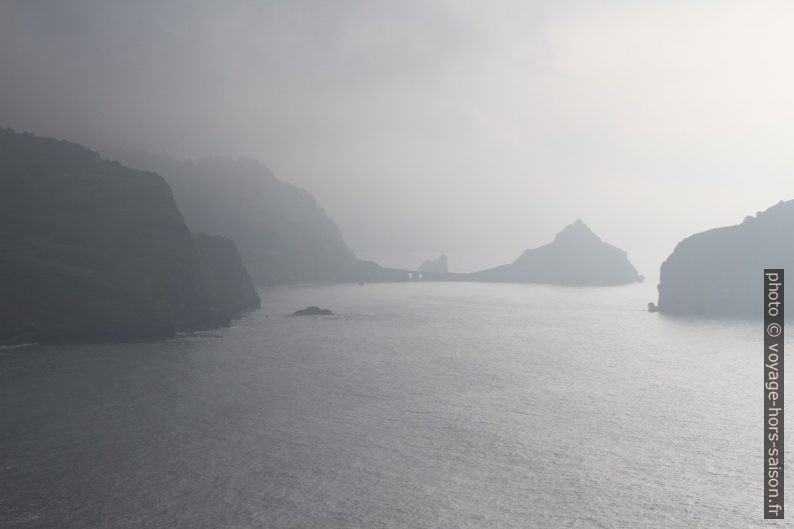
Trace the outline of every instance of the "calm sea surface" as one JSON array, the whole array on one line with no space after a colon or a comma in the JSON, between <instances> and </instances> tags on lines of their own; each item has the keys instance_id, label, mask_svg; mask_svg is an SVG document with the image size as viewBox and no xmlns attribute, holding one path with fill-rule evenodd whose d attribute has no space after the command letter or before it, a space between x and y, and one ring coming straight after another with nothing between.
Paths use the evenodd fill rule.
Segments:
<instances>
[{"instance_id":1,"label":"calm sea surface","mask_svg":"<svg viewBox=\"0 0 794 529\"><path fill-rule=\"evenodd\" d=\"M654 298L653 285L582 289L530 285L416 283L282 288L262 291L264 309L222 331L157 343L37 346L0 350L0 528L211 528L594 528L769 528L762 520L762 339L760 323L680 320L646 312L646 303ZM334 317L285 317L308 304L332 308Z\"/></svg>"}]
</instances>

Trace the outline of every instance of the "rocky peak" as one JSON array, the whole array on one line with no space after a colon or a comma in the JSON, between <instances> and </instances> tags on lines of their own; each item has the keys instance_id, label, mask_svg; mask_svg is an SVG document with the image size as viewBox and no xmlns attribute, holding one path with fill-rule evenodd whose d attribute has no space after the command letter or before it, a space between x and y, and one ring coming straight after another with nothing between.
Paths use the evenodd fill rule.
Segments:
<instances>
[{"instance_id":1,"label":"rocky peak","mask_svg":"<svg viewBox=\"0 0 794 529\"><path fill-rule=\"evenodd\" d=\"M571 243L575 244L588 243L602 243L601 239L579 218L575 222L567 226L556 235L554 241L558 243Z\"/></svg>"}]
</instances>

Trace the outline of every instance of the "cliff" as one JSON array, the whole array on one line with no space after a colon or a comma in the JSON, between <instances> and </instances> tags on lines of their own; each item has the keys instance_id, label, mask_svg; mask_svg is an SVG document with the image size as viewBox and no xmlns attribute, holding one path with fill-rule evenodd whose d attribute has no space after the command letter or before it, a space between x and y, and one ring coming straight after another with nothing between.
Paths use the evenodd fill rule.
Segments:
<instances>
[{"instance_id":1,"label":"cliff","mask_svg":"<svg viewBox=\"0 0 794 529\"><path fill-rule=\"evenodd\" d=\"M260 308L261 302L235 244L228 238L200 233L193 236L201 267L202 278L209 291L210 298L215 306L231 317L235 317L247 311Z\"/></svg>"},{"instance_id":2,"label":"cliff","mask_svg":"<svg viewBox=\"0 0 794 529\"><path fill-rule=\"evenodd\" d=\"M449 272L448 267L447 255L440 255L437 259L433 260L426 260L418 267L417 271L425 273L429 273L444 274Z\"/></svg>"},{"instance_id":3,"label":"cliff","mask_svg":"<svg viewBox=\"0 0 794 529\"><path fill-rule=\"evenodd\" d=\"M277 180L267 167L251 159L211 158L188 161L178 161L162 155L140 154L127 156L134 166L159 172L172 187L178 204L191 230L226 236L234 240L238 246L244 262L256 283L273 285L296 282L365 280L378 271L369 264L360 263L346 244L338 227L317 204L313 196L299 187Z\"/></svg>"},{"instance_id":4,"label":"cliff","mask_svg":"<svg viewBox=\"0 0 794 529\"><path fill-rule=\"evenodd\" d=\"M468 275L470 280L505 282L524 282L579 286L603 286L618 285L639 282L643 280L629 260L626 252L604 242L587 227L580 219L557 234L553 242L538 248L527 250L512 263Z\"/></svg>"},{"instance_id":5,"label":"cliff","mask_svg":"<svg viewBox=\"0 0 794 529\"><path fill-rule=\"evenodd\" d=\"M754 217L747 217L742 224L714 229L693 235L680 242L661 267L660 275L658 309L662 313L681 315L716 316L762 316L762 276L764 268L794 268L794 201L779 203Z\"/></svg>"},{"instance_id":6,"label":"cliff","mask_svg":"<svg viewBox=\"0 0 794 529\"><path fill-rule=\"evenodd\" d=\"M202 329L227 323L230 315L214 301L205 276L206 270L167 184L157 174L134 170L100 158L96 153L71 143L0 129L0 342L149 339L169 336L179 330Z\"/></svg>"}]
</instances>

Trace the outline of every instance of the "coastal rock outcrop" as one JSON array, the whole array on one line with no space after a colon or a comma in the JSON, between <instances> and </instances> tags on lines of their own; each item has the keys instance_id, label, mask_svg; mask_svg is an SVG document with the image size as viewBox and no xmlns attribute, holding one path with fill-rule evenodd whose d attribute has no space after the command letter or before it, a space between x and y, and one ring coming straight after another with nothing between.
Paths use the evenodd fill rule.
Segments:
<instances>
[{"instance_id":1,"label":"coastal rock outcrop","mask_svg":"<svg viewBox=\"0 0 794 529\"><path fill-rule=\"evenodd\" d=\"M425 273L448 273L448 263L446 255L440 255L437 259L433 260L426 260L418 267L417 271Z\"/></svg>"},{"instance_id":2,"label":"coastal rock outcrop","mask_svg":"<svg viewBox=\"0 0 794 529\"><path fill-rule=\"evenodd\" d=\"M294 312L291 316L312 316L329 315L333 315L332 311L328 309L321 308L317 306L309 306Z\"/></svg>"},{"instance_id":3,"label":"coastal rock outcrop","mask_svg":"<svg viewBox=\"0 0 794 529\"><path fill-rule=\"evenodd\" d=\"M534 249L526 250L515 262L468 275L470 279L481 281L538 283L579 286L607 286L641 282L643 278L628 259L626 252L603 241L588 228L584 222L578 220L557 234L553 242Z\"/></svg>"},{"instance_id":4,"label":"coastal rock outcrop","mask_svg":"<svg viewBox=\"0 0 794 529\"><path fill-rule=\"evenodd\" d=\"M658 304L658 311L665 314L703 316L748 316L761 317L763 300L761 289L764 268L783 268L794 269L794 201L782 202L756 215L747 217L741 224L718 228L695 234L679 242L672 253L661 266Z\"/></svg>"}]
</instances>

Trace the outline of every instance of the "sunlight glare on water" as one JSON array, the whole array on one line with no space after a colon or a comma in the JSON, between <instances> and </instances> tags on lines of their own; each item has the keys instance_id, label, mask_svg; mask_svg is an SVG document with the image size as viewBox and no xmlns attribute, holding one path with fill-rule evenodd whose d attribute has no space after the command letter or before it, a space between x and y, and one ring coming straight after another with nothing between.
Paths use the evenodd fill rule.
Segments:
<instances>
[{"instance_id":1,"label":"sunlight glare on water","mask_svg":"<svg viewBox=\"0 0 794 529\"><path fill-rule=\"evenodd\" d=\"M263 309L225 330L157 343L35 346L0 351L1 460L3 471L0 499L2 527L341 528L408 528L583 527L734 528L765 527L762 520L762 335L756 322L674 319L644 310L654 293L651 284L614 288L567 288L533 285L458 283L413 283L292 287L262 290ZM329 307L336 316L286 317L306 305Z\"/></svg>"}]
</instances>

